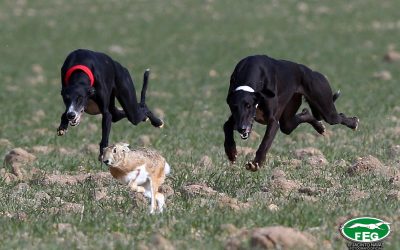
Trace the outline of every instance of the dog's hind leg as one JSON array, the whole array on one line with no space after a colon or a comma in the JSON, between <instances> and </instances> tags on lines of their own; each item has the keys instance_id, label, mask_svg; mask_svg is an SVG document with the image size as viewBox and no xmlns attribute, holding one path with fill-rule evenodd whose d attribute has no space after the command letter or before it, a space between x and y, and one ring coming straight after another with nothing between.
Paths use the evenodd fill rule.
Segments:
<instances>
[{"instance_id":1,"label":"dog's hind leg","mask_svg":"<svg viewBox=\"0 0 400 250\"><path fill-rule=\"evenodd\" d=\"M126 117L126 113L122 110L118 109L115 105L115 97L114 93L113 93L110 100L109 110L112 116L112 122L117 122L122 119Z\"/></svg>"},{"instance_id":2,"label":"dog's hind leg","mask_svg":"<svg viewBox=\"0 0 400 250\"><path fill-rule=\"evenodd\" d=\"M137 101L135 88L134 87L133 82L127 69L123 68L121 65L117 71L115 83L116 83L117 91L116 96L124 111L127 118L132 124L136 125L145 120L146 118L145 109L141 107Z\"/></svg>"},{"instance_id":3,"label":"dog's hind leg","mask_svg":"<svg viewBox=\"0 0 400 250\"><path fill-rule=\"evenodd\" d=\"M283 112L279 121L280 123L280 130L287 135L291 133L299 124L303 123L307 123L311 124L318 133L323 134L325 130L325 128L322 123L315 118L309 111L308 109L303 109L302 113L296 114L296 113L300 106L302 101L302 96L299 94L295 94L286 106Z\"/></svg>"},{"instance_id":4,"label":"dog's hind leg","mask_svg":"<svg viewBox=\"0 0 400 250\"><path fill-rule=\"evenodd\" d=\"M352 129L357 129L359 121L357 117L347 117L342 113L338 113L335 107L334 102L338 97L340 93L333 94L328 81L323 75L318 72L314 71L308 71L305 75L307 80L303 82L304 88L306 90L304 94L311 107L314 109L314 112L319 113L324 120L331 125L342 124Z\"/></svg>"},{"instance_id":5,"label":"dog's hind leg","mask_svg":"<svg viewBox=\"0 0 400 250\"><path fill-rule=\"evenodd\" d=\"M145 99L148 83L148 82L150 71L151 70L147 69L144 74L143 81L143 85L141 93L141 96L140 107L143 108L146 115L149 119L151 123L154 127L163 127L164 123L162 120L155 116L147 106L145 103Z\"/></svg>"}]
</instances>

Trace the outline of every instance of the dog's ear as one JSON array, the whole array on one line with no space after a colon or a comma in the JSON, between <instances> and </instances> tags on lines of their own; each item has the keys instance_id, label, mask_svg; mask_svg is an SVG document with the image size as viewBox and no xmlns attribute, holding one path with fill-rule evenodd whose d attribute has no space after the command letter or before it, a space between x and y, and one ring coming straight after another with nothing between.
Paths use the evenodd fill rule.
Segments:
<instances>
[{"instance_id":1,"label":"dog's ear","mask_svg":"<svg viewBox=\"0 0 400 250\"><path fill-rule=\"evenodd\" d=\"M233 72L230 78L230 84L228 92L228 95L226 99L227 104L229 104L229 99L230 101L231 96L234 92L234 90L233 86L235 81L234 74Z\"/></svg>"}]
</instances>

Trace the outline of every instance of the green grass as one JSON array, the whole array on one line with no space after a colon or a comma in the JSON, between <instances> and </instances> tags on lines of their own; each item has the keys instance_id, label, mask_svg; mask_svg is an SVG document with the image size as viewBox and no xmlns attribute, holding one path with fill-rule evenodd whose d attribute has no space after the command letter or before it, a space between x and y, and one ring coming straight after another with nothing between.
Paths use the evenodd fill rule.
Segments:
<instances>
[{"instance_id":1,"label":"green grass","mask_svg":"<svg viewBox=\"0 0 400 250\"><path fill-rule=\"evenodd\" d=\"M349 177L345 171L357 158L370 154L380 159L384 164L399 169L399 157L390 157L389 148L400 143L400 136L389 129L400 126L398 79L400 75L399 63L388 64L381 59L391 44L400 49L400 41L398 13L400 2L363 0L318 2L305 0L309 11L301 12L297 1L161 1L103 1L7 1L0 2L0 61L0 138L7 138L14 145L0 147L2 157L13 147L29 148L40 145L78 149L76 154L67 157L56 152L39 154L34 166L46 172L75 173L81 165L88 172L105 171L94 154L86 154L81 150L88 144L100 142L100 117L85 116L79 128L71 128L65 137L57 137L55 132L64 107L60 95L60 68L67 54L75 48L87 48L108 53L129 69L137 85L141 86L143 70L150 67L152 71L149 88L148 107L161 109L165 114L166 128L158 130L145 123L135 127L123 120L113 125L110 142L125 141L138 146L138 137L143 134L151 136L151 146L162 152L174 170L168 182L175 189L175 195L169 199L168 210L161 216L148 216L147 210L133 206L126 188L115 183L106 187L111 195L125 197L122 202L96 201L91 197L96 184L90 181L69 187L44 186L37 180L29 181L30 190L14 197L16 183L7 184L0 181L0 249L38 248L42 249L71 248L128 248L142 244L151 245L153 234L159 232L179 249L220 249L229 235L220 228L224 223L246 228L283 225L311 232L319 241L329 240L335 249L343 249L345 242L338 233L335 221L340 217L352 214L359 216L368 215L388 219L393 229L392 237L385 241L385 249L400 249L398 216L400 209L399 201L385 199L389 190L394 189L385 177L374 175ZM268 155L265 167L257 173L246 172L242 164L251 157L240 157L236 166L229 165L224 155L222 126L229 112L225 99L231 72L239 59L252 54L265 54L306 64L328 77L334 90L341 89L343 95L337 102L337 109L349 115L357 115L361 121L359 131L355 132L340 126L328 127L334 134L328 138L301 139L314 131L304 124L289 136L279 133ZM315 186L324 191L316 196L316 202L309 201L296 192L288 196L273 192L258 200L261 187L270 185L270 176L275 167L284 170L289 179L298 180L305 186ZM219 207L212 198L206 205L198 198L191 198L181 194L181 187L191 183L203 183L240 201L257 200L249 210L237 211ZM294 157L293 150L313 146L321 150L329 162L328 166L316 169L304 162L298 170L284 163ZM48 213L46 209L59 206L55 197L85 205L84 213ZM370 198L353 201L349 200L349 191L355 188L370 192ZM52 199L36 206L34 194L44 190ZM373 72L389 70L393 79L385 81L371 77ZM5 212L26 212L27 220L11 219L1 215ZM75 228L70 232L59 233L54 225L58 223L70 223ZM237 136L237 145L257 148L259 140L241 141ZM212 167L203 167L199 162L205 154L213 160ZM330 190L329 176L340 183L343 188ZM273 203L281 209L274 213L267 211L266 206ZM256 124L255 131L261 136L264 132L264 127ZM46 114L38 120L33 119L39 109ZM44 72L34 73L33 65L40 65ZM216 70L217 76L209 76L210 70ZM342 158L346 163L344 167L337 164ZM98 125L95 133L89 123Z\"/></svg>"}]
</instances>

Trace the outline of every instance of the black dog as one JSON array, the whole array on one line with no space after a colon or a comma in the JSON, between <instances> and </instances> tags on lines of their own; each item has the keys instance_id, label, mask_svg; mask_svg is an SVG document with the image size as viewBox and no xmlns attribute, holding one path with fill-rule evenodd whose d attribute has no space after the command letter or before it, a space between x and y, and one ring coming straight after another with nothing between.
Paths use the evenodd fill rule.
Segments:
<instances>
[{"instance_id":1,"label":"black dog","mask_svg":"<svg viewBox=\"0 0 400 250\"><path fill-rule=\"evenodd\" d=\"M253 161L246 164L246 169L256 171L265 160L266 155L279 128L284 134L289 134L301 123L310 123L318 133L323 134L325 130L322 119L332 125L340 123L356 131L359 121L357 117L348 118L342 113L337 113L334 103L340 93L333 94L328 81L323 75L303 65L288 61L275 59L261 55L245 57L236 66L231 76L227 101L232 114L224 125L225 139L224 143L225 151L230 161L235 162L237 154L233 131L237 130L240 134L242 139L247 139L251 131L254 120L262 124L267 125L267 129ZM311 113L305 108L301 113L296 114L302 102L302 95L308 103L311 109Z\"/></svg>"},{"instance_id":2,"label":"black dog","mask_svg":"<svg viewBox=\"0 0 400 250\"><path fill-rule=\"evenodd\" d=\"M66 109L61 118L61 122L57 131L59 136L65 135L68 125L75 126L79 124L83 112L93 115L102 114L102 138L100 144L100 152L99 159L100 161L104 149L108 144L108 140L111 127L111 122L117 122L123 118L127 117L130 122L135 125L149 118L153 126L158 127L163 127L163 122L151 113L145 103L145 95L147 87L149 74L149 70L146 70L141 94L141 103L137 102L135 89L128 70L105 54L87 50L79 49L70 53L66 59L61 69L62 88L61 93ZM115 99L116 97L124 110L119 110L115 105Z\"/></svg>"}]
</instances>

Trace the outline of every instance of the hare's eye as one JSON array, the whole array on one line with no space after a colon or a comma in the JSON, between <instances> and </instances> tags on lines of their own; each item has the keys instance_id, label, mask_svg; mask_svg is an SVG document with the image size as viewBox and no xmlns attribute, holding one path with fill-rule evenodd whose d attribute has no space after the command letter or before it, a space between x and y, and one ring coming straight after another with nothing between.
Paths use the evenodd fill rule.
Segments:
<instances>
[{"instance_id":1,"label":"hare's eye","mask_svg":"<svg viewBox=\"0 0 400 250\"><path fill-rule=\"evenodd\" d=\"M115 147L113 150L113 153L116 153L117 152Z\"/></svg>"}]
</instances>

